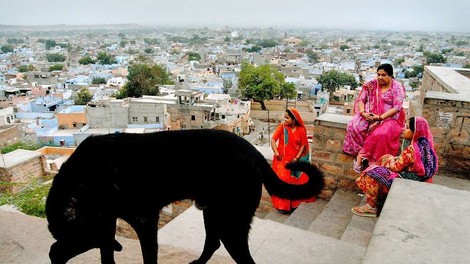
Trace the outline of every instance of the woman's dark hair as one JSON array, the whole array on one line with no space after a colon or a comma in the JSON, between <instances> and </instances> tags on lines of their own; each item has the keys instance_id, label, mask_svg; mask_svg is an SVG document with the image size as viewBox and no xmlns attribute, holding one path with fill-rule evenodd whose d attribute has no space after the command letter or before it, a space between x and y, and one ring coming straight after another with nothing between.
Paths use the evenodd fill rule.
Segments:
<instances>
[{"instance_id":1,"label":"woman's dark hair","mask_svg":"<svg viewBox=\"0 0 470 264\"><path fill-rule=\"evenodd\" d=\"M392 65L388 63L383 63L385 64L381 64L377 69L377 72L382 69L383 70L390 76L393 77L393 67Z\"/></svg>"},{"instance_id":2,"label":"woman's dark hair","mask_svg":"<svg viewBox=\"0 0 470 264\"><path fill-rule=\"evenodd\" d=\"M409 122L409 128L414 134L415 130L415 117L410 117Z\"/></svg>"}]
</instances>

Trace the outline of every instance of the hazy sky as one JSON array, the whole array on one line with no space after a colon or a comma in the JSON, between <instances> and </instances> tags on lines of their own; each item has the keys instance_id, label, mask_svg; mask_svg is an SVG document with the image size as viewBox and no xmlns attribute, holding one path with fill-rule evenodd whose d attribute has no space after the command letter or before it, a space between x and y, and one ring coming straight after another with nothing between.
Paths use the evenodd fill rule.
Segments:
<instances>
[{"instance_id":1,"label":"hazy sky","mask_svg":"<svg viewBox=\"0 0 470 264\"><path fill-rule=\"evenodd\" d=\"M261 26L327 28L376 30L470 32L470 0L393 0L383 1L361 0L356 1L346 0L237 0L230 1L224 0L86 0L73 1L55 0L24 0L18 1L0 0L0 24L13 25L55 25L59 24L74 25L134 23L146 25L183 26Z\"/></svg>"}]
</instances>

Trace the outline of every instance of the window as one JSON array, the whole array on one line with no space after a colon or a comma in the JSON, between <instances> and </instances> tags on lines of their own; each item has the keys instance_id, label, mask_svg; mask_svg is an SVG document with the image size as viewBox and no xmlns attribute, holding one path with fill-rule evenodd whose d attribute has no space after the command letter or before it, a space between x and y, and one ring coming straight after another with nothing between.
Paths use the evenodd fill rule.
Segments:
<instances>
[{"instance_id":1,"label":"window","mask_svg":"<svg viewBox=\"0 0 470 264\"><path fill-rule=\"evenodd\" d=\"M144 121L145 123L148 122L148 118L146 117L144 117Z\"/></svg>"},{"instance_id":2,"label":"window","mask_svg":"<svg viewBox=\"0 0 470 264\"><path fill-rule=\"evenodd\" d=\"M132 121L135 122L139 121L138 120L138 118L136 117L132 117Z\"/></svg>"},{"instance_id":3,"label":"window","mask_svg":"<svg viewBox=\"0 0 470 264\"><path fill-rule=\"evenodd\" d=\"M156 123L160 123L160 120L158 116L156 118L155 116Z\"/></svg>"},{"instance_id":4,"label":"window","mask_svg":"<svg viewBox=\"0 0 470 264\"><path fill-rule=\"evenodd\" d=\"M195 121L196 119L195 120L195 115L191 115L191 121Z\"/></svg>"}]
</instances>

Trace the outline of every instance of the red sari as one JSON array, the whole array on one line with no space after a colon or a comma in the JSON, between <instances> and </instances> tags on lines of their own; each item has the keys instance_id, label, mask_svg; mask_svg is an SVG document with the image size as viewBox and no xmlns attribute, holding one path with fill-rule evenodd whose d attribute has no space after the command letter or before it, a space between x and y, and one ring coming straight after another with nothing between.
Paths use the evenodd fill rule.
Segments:
<instances>
[{"instance_id":1,"label":"red sari","mask_svg":"<svg viewBox=\"0 0 470 264\"><path fill-rule=\"evenodd\" d=\"M289 109L294 115L299 124L293 132L292 127L280 124L276 129L272 137L277 143L277 149L280 155L282 155L282 160L279 161L276 157L273 158L272 167L280 179L286 183L299 185L308 182L308 176L304 173L297 172L286 169L285 165L290 162L293 158L297 156L301 146L306 146L299 161L309 161L310 159L309 142L308 144L306 129L302 119L299 113L296 109ZM315 196L307 199L295 200L284 199L273 195L271 199L274 207L279 210L290 211L298 207L301 202L313 202L317 199Z\"/></svg>"}]
</instances>

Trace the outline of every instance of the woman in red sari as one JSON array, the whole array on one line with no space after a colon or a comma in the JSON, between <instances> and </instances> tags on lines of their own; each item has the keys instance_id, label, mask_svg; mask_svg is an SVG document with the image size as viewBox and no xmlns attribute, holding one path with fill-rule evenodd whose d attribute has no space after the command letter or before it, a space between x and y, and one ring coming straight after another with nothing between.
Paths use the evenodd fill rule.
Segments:
<instances>
[{"instance_id":1,"label":"woman in red sari","mask_svg":"<svg viewBox=\"0 0 470 264\"><path fill-rule=\"evenodd\" d=\"M284 122L277 127L271 139L271 147L274 153L272 167L280 179L290 184L303 184L308 181L308 176L298 171L292 171L285 168L285 165L290 162L303 161L310 162L310 154L305 125L299 113L296 109L290 108L285 111ZM312 197L304 200L291 200L285 199L275 196L271 196L273 206L281 213L285 214L293 212L300 204L302 202L312 202L316 200L316 197Z\"/></svg>"},{"instance_id":2,"label":"woman in red sari","mask_svg":"<svg viewBox=\"0 0 470 264\"><path fill-rule=\"evenodd\" d=\"M400 135L404 128L405 117L405 113L402 106L405 96L405 91L403 86L393 78L393 67L389 64L381 64L377 70L377 78L365 84L355 102L354 108L355 114L352 120L348 123L347 130L343 146L343 151L351 155L356 156L354 167L355 171L360 173L359 167L365 158L371 164L375 163L381 156L387 154L397 155L400 147Z\"/></svg>"},{"instance_id":3,"label":"woman in red sari","mask_svg":"<svg viewBox=\"0 0 470 264\"><path fill-rule=\"evenodd\" d=\"M406 179L431 183L434 175L438 172L438 158L434 147L432 135L427 122L423 117L411 117L407 125L407 129L403 131L402 137L410 144L404 148L400 155L394 156L388 154L381 157L378 162L378 165L371 165L361 173L361 175L356 181L358 187L362 190L366 197L366 203L361 206L353 207L352 212L357 215L362 216L375 217L377 214L377 202L379 193L386 195L390 188L394 179L398 177Z\"/></svg>"}]
</instances>

